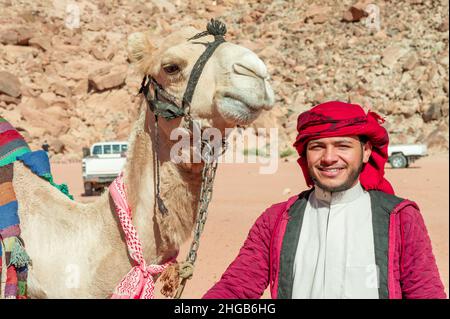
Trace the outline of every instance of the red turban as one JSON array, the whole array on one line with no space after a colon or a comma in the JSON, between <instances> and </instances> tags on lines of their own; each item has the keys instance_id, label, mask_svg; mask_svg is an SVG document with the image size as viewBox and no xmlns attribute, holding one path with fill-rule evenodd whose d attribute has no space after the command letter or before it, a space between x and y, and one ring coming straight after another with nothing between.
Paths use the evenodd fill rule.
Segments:
<instances>
[{"instance_id":1,"label":"red turban","mask_svg":"<svg viewBox=\"0 0 450 319\"><path fill-rule=\"evenodd\" d=\"M313 181L309 175L305 152L307 144L310 140L331 137L356 135L361 136L366 136L372 145L372 152L368 162L364 166L360 175L360 184L367 190L373 189L382 191L390 194L394 194L394 190L388 181L384 177L384 167L388 159L388 147L389 139L388 134L385 128L381 126L384 121L378 114L370 111L366 114L361 106L337 101L332 101L317 105L308 111L299 114L297 128L298 134L294 146L297 150L300 156L298 162L301 167L308 186L313 186Z\"/></svg>"}]
</instances>

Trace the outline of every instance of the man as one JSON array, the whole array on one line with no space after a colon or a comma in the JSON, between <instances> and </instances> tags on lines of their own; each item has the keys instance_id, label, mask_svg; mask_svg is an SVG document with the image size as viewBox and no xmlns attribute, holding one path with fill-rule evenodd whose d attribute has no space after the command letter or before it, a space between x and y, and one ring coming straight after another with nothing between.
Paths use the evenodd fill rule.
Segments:
<instances>
[{"instance_id":1,"label":"man","mask_svg":"<svg viewBox=\"0 0 450 319\"><path fill-rule=\"evenodd\" d=\"M41 147L44 151L48 153L49 152L49 148L50 146L47 142L47 140L45 140Z\"/></svg>"},{"instance_id":2,"label":"man","mask_svg":"<svg viewBox=\"0 0 450 319\"><path fill-rule=\"evenodd\" d=\"M318 105L298 117L298 135L294 145L300 155L299 162L308 186L313 188L269 208L257 219L238 255L217 283L206 294L203 298L259 298L270 283L271 298L446 298L433 254L429 237L418 207L414 202L394 196L394 189L384 177L384 166L387 160L388 133L381 125L383 121L375 112L367 113L358 105L333 101Z\"/></svg>"}]
</instances>

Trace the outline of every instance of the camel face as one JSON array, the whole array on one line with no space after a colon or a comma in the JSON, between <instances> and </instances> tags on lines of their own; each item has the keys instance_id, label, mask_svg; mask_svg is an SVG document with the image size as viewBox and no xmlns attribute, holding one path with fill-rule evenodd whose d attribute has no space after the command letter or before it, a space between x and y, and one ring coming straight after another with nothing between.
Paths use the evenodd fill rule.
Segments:
<instances>
[{"instance_id":1,"label":"camel face","mask_svg":"<svg viewBox=\"0 0 450 319\"><path fill-rule=\"evenodd\" d=\"M268 81L269 77L265 64L259 59L257 55L248 49L225 41L218 47L205 65L197 85L191 104L191 115L196 118L205 119L209 126L221 129L238 125L246 125L252 122L262 111L272 109L274 102L274 94ZM204 52L206 43L214 41L214 36L207 36L194 40L188 41L188 39L202 31L189 27L173 33L164 39L156 39L145 33L133 33L129 39L129 51L132 62L136 62L141 72L153 76L164 89L181 100L184 93L193 67L200 56Z\"/></svg>"},{"instance_id":2,"label":"camel face","mask_svg":"<svg viewBox=\"0 0 450 319\"><path fill-rule=\"evenodd\" d=\"M215 74L218 76L216 82L217 86L214 96L214 104L217 110L226 121L233 126L237 124L245 125L250 123L260 114L262 110L269 110L273 107L274 101L274 95L271 87L268 81L269 77L266 66L258 57L255 53L243 47L230 43L224 43L222 47L219 47L216 57L217 64L212 66L215 70Z\"/></svg>"}]
</instances>

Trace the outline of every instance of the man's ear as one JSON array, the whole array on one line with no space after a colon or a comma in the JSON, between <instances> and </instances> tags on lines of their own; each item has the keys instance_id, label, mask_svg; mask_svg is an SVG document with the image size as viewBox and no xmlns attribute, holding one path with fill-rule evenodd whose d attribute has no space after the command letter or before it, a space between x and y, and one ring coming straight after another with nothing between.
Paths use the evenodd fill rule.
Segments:
<instances>
[{"instance_id":1,"label":"man's ear","mask_svg":"<svg viewBox=\"0 0 450 319\"><path fill-rule=\"evenodd\" d=\"M363 151L363 163L367 163L368 162L372 152L372 146L370 142L371 141L368 141L362 145Z\"/></svg>"},{"instance_id":2,"label":"man's ear","mask_svg":"<svg viewBox=\"0 0 450 319\"><path fill-rule=\"evenodd\" d=\"M152 59L152 55L156 49L154 45L152 45L148 32L137 32L129 35L128 40L128 46L127 48L129 60L133 63L137 65L138 70L145 75L147 73Z\"/></svg>"}]
</instances>

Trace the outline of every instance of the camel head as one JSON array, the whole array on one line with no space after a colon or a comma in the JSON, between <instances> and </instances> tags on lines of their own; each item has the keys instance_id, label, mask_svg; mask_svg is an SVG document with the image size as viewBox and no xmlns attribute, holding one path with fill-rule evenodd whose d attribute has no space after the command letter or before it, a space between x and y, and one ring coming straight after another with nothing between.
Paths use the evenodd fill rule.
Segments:
<instances>
[{"instance_id":1,"label":"camel head","mask_svg":"<svg viewBox=\"0 0 450 319\"><path fill-rule=\"evenodd\" d=\"M269 77L266 66L256 54L247 48L228 42L220 44L206 63L199 79L190 104L191 108L190 113L193 118L202 119L202 126L215 127L222 131L226 128L230 128L239 125L247 125L257 118L263 110L270 110L274 103L274 94L268 81ZM205 50L207 42L214 42L214 36L207 35L194 40L187 40L203 31L190 27L185 27L165 37L156 37L146 32L132 33L128 40L128 48L130 60L135 63L142 74L151 76L169 93L181 101L191 73L196 62Z\"/></svg>"}]
</instances>

